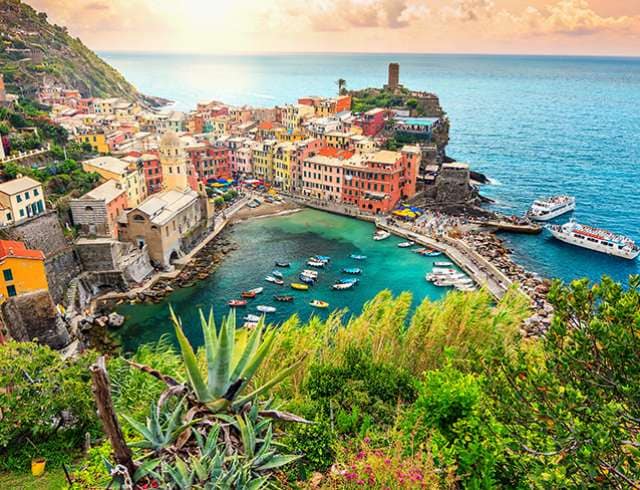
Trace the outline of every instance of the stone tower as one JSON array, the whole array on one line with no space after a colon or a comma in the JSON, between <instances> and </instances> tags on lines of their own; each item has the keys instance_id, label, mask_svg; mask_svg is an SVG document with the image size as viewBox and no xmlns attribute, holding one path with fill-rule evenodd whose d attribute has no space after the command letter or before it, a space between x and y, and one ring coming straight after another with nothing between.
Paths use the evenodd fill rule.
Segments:
<instances>
[{"instance_id":1,"label":"stone tower","mask_svg":"<svg viewBox=\"0 0 640 490\"><path fill-rule=\"evenodd\" d=\"M6 91L3 76L3 74L0 74L0 105L6 101Z\"/></svg>"},{"instance_id":2,"label":"stone tower","mask_svg":"<svg viewBox=\"0 0 640 490\"><path fill-rule=\"evenodd\" d=\"M163 185L162 186L164 191L171 190L184 190L189 188L186 160L186 154L182 143L176 132L169 131L162 136L160 143L160 161L162 168Z\"/></svg>"},{"instance_id":3,"label":"stone tower","mask_svg":"<svg viewBox=\"0 0 640 490\"><path fill-rule=\"evenodd\" d=\"M392 91L396 90L400 86L399 81L399 70L400 68L398 63L390 63L388 69L388 81L387 88Z\"/></svg>"}]
</instances>

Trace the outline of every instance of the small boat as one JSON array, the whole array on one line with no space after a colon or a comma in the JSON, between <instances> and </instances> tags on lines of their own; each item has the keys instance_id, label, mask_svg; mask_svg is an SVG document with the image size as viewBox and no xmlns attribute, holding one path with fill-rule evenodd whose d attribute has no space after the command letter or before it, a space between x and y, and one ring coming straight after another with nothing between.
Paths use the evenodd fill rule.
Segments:
<instances>
[{"instance_id":1,"label":"small boat","mask_svg":"<svg viewBox=\"0 0 640 490\"><path fill-rule=\"evenodd\" d=\"M275 301L282 302L291 302L295 299L294 298L293 296L285 295L276 295L273 297Z\"/></svg>"},{"instance_id":2,"label":"small boat","mask_svg":"<svg viewBox=\"0 0 640 490\"><path fill-rule=\"evenodd\" d=\"M271 275L279 279L282 279L284 277L282 273L276 270L272 271Z\"/></svg>"},{"instance_id":3,"label":"small boat","mask_svg":"<svg viewBox=\"0 0 640 490\"><path fill-rule=\"evenodd\" d=\"M310 305L311 306L317 308L327 308L329 305L329 303L322 301L318 300L314 300L309 303Z\"/></svg>"},{"instance_id":4,"label":"small boat","mask_svg":"<svg viewBox=\"0 0 640 490\"><path fill-rule=\"evenodd\" d=\"M355 260L366 260L367 258L368 257L364 255L352 254L351 253L350 258L351 258Z\"/></svg>"},{"instance_id":5,"label":"small boat","mask_svg":"<svg viewBox=\"0 0 640 490\"><path fill-rule=\"evenodd\" d=\"M350 282L344 283L338 282L332 286L332 289L337 290L345 290L349 289L353 287L358 283L354 282Z\"/></svg>"},{"instance_id":6,"label":"small boat","mask_svg":"<svg viewBox=\"0 0 640 490\"><path fill-rule=\"evenodd\" d=\"M290 267L290 262L278 261L276 261L275 264L277 267L286 268Z\"/></svg>"},{"instance_id":7,"label":"small boat","mask_svg":"<svg viewBox=\"0 0 640 490\"><path fill-rule=\"evenodd\" d=\"M291 286L292 289L298 290L305 291L309 289L309 285L308 284L296 283L292 283Z\"/></svg>"},{"instance_id":8,"label":"small boat","mask_svg":"<svg viewBox=\"0 0 640 490\"><path fill-rule=\"evenodd\" d=\"M277 285L283 285L284 283L284 281L275 277L271 276L268 276L264 278L267 281L273 283Z\"/></svg>"},{"instance_id":9,"label":"small boat","mask_svg":"<svg viewBox=\"0 0 640 490\"><path fill-rule=\"evenodd\" d=\"M317 255L313 257L315 259L322 262L328 262L332 259L331 258L330 256Z\"/></svg>"},{"instance_id":10,"label":"small boat","mask_svg":"<svg viewBox=\"0 0 640 490\"><path fill-rule=\"evenodd\" d=\"M360 280L357 278L341 278L343 279L340 279L335 283L340 284L358 284Z\"/></svg>"},{"instance_id":11,"label":"small boat","mask_svg":"<svg viewBox=\"0 0 640 490\"><path fill-rule=\"evenodd\" d=\"M257 315L249 314L248 314L242 319L248 322L257 322L259 321L261 317Z\"/></svg>"},{"instance_id":12,"label":"small boat","mask_svg":"<svg viewBox=\"0 0 640 490\"><path fill-rule=\"evenodd\" d=\"M244 291L241 293L241 297L251 299L256 297L256 293L251 291Z\"/></svg>"},{"instance_id":13,"label":"small boat","mask_svg":"<svg viewBox=\"0 0 640 490\"><path fill-rule=\"evenodd\" d=\"M243 323L243 327L249 330L256 328L258 326L258 322L253 322L245 321L247 322Z\"/></svg>"},{"instance_id":14,"label":"small boat","mask_svg":"<svg viewBox=\"0 0 640 490\"><path fill-rule=\"evenodd\" d=\"M389 238L391 234L389 232L382 230L377 230L374 234L372 239L378 241L383 240Z\"/></svg>"},{"instance_id":15,"label":"small boat","mask_svg":"<svg viewBox=\"0 0 640 490\"><path fill-rule=\"evenodd\" d=\"M272 313L276 311L276 308L272 306L260 305L256 307L257 310L264 313Z\"/></svg>"},{"instance_id":16,"label":"small boat","mask_svg":"<svg viewBox=\"0 0 640 490\"><path fill-rule=\"evenodd\" d=\"M437 267L452 267L453 265L453 263L452 262L444 261L440 261L438 262L434 262L434 265Z\"/></svg>"},{"instance_id":17,"label":"small boat","mask_svg":"<svg viewBox=\"0 0 640 490\"><path fill-rule=\"evenodd\" d=\"M257 288L256 288L249 290L250 293L254 293L256 295L261 293L265 290L264 289L263 287L259 287Z\"/></svg>"},{"instance_id":18,"label":"small boat","mask_svg":"<svg viewBox=\"0 0 640 490\"><path fill-rule=\"evenodd\" d=\"M311 285L315 284L315 279L311 277L302 274L299 275L299 280L304 283L307 284Z\"/></svg>"},{"instance_id":19,"label":"small boat","mask_svg":"<svg viewBox=\"0 0 640 490\"><path fill-rule=\"evenodd\" d=\"M342 271L343 273L355 275L361 274L362 270L359 268L346 268L342 269Z\"/></svg>"},{"instance_id":20,"label":"small boat","mask_svg":"<svg viewBox=\"0 0 640 490\"><path fill-rule=\"evenodd\" d=\"M302 271L301 275L302 275L313 278L314 279L318 277L318 271L305 269L305 270Z\"/></svg>"},{"instance_id":21,"label":"small boat","mask_svg":"<svg viewBox=\"0 0 640 490\"><path fill-rule=\"evenodd\" d=\"M243 307L247 305L247 301L245 300L234 300L236 299L228 301L228 306L233 307Z\"/></svg>"},{"instance_id":22,"label":"small boat","mask_svg":"<svg viewBox=\"0 0 640 490\"><path fill-rule=\"evenodd\" d=\"M419 254L423 255L424 254L428 253L432 251L431 249L423 248L417 248L419 249L414 249L413 252Z\"/></svg>"},{"instance_id":23,"label":"small boat","mask_svg":"<svg viewBox=\"0 0 640 490\"><path fill-rule=\"evenodd\" d=\"M431 272L435 274L454 274L459 272L452 268L433 267Z\"/></svg>"},{"instance_id":24,"label":"small boat","mask_svg":"<svg viewBox=\"0 0 640 490\"><path fill-rule=\"evenodd\" d=\"M310 259L306 264L312 267L321 268L325 266L325 262L320 261L312 259Z\"/></svg>"},{"instance_id":25,"label":"small boat","mask_svg":"<svg viewBox=\"0 0 640 490\"><path fill-rule=\"evenodd\" d=\"M408 241L400 243L397 246L400 248L408 248L414 245L415 243L411 241Z\"/></svg>"},{"instance_id":26,"label":"small boat","mask_svg":"<svg viewBox=\"0 0 640 490\"><path fill-rule=\"evenodd\" d=\"M422 255L429 257L434 257L441 256L442 254L442 252L438 251L431 251L424 254Z\"/></svg>"}]
</instances>

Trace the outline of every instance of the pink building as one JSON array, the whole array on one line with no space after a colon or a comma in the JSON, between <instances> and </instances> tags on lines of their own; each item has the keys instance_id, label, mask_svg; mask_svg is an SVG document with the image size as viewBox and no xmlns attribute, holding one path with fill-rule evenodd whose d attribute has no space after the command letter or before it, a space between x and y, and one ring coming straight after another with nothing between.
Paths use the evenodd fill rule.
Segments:
<instances>
[{"instance_id":1,"label":"pink building","mask_svg":"<svg viewBox=\"0 0 640 490\"><path fill-rule=\"evenodd\" d=\"M309 157L302 162L302 191L304 195L318 199L334 202L342 202L343 170L346 161L353 157L353 152L345 150L339 150L332 148L321 148L316 155Z\"/></svg>"},{"instance_id":2,"label":"pink building","mask_svg":"<svg viewBox=\"0 0 640 490\"><path fill-rule=\"evenodd\" d=\"M358 116L354 122L354 124L362 128L364 136L375 136L384 129L385 117L385 110L381 108L374 108Z\"/></svg>"}]
</instances>

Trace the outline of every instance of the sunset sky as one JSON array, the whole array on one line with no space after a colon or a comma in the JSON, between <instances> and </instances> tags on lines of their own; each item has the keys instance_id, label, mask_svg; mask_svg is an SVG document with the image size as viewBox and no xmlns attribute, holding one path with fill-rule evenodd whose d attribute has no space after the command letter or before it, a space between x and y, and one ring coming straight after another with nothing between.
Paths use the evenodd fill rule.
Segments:
<instances>
[{"instance_id":1,"label":"sunset sky","mask_svg":"<svg viewBox=\"0 0 640 490\"><path fill-rule=\"evenodd\" d=\"M428 52L559 54L604 54L640 56L640 0L177 0L27 0L35 9L46 11L51 21L68 27L71 34L78 36L92 49L103 50L208 53L247 52Z\"/></svg>"}]
</instances>

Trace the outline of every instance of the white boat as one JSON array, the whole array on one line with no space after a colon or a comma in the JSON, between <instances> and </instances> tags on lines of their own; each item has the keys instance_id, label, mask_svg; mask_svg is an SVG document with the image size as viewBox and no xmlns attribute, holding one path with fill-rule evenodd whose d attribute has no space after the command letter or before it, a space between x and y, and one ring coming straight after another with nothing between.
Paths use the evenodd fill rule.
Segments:
<instances>
[{"instance_id":1,"label":"white boat","mask_svg":"<svg viewBox=\"0 0 640 490\"><path fill-rule=\"evenodd\" d=\"M453 286L457 291L466 292L472 292L477 291L477 287L474 285L459 285L457 284Z\"/></svg>"},{"instance_id":2,"label":"white boat","mask_svg":"<svg viewBox=\"0 0 640 490\"><path fill-rule=\"evenodd\" d=\"M312 267L323 267L325 266L325 262L315 260L311 260L311 258L306 264Z\"/></svg>"},{"instance_id":3,"label":"white boat","mask_svg":"<svg viewBox=\"0 0 640 490\"><path fill-rule=\"evenodd\" d=\"M527 216L536 221L548 221L569 212L575 210L576 204L575 196L559 195L534 201L527 214Z\"/></svg>"},{"instance_id":4,"label":"white boat","mask_svg":"<svg viewBox=\"0 0 640 490\"><path fill-rule=\"evenodd\" d=\"M260 320L260 316L251 314L247 314L243 319L248 322L257 322Z\"/></svg>"},{"instance_id":5,"label":"white boat","mask_svg":"<svg viewBox=\"0 0 640 490\"><path fill-rule=\"evenodd\" d=\"M444 280L453 282L465 279L466 275L462 273L446 274L442 274L430 273L425 276L427 281L431 282L446 281Z\"/></svg>"},{"instance_id":6,"label":"white boat","mask_svg":"<svg viewBox=\"0 0 640 490\"><path fill-rule=\"evenodd\" d=\"M438 262L434 262L434 266L439 267L447 268L453 266L453 264L452 262L442 261L436 261Z\"/></svg>"},{"instance_id":7,"label":"white boat","mask_svg":"<svg viewBox=\"0 0 640 490\"><path fill-rule=\"evenodd\" d=\"M266 313L272 313L276 311L276 308L272 306L260 305L259 304L256 309L261 312Z\"/></svg>"},{"instance_id":8,"label":"white boat","mask_svg":"<svg viewBox=\"0 0 640 490\"><path fill-rule=\"evenodd\" d=\"M433 267L431 272L435 274L453 274L458 273L458 271L452 268L434 267Z\"/></svg>"},{"instance_id":9,"label":"white boat","mask_svg":"<svg viewBox=\"0 0 640 490\"><path fill-rule=\"evenodd\" d=\"M389 232L382 230L377 230L374 234L372 239L378 241L383 240L389 238L391 234Z\"/></svg>"},{"instance_id":10,"label":"white boat","mask_svg":"<svg viewBox=\"0 0 640 490\"><path fill-rule=\"evenodd\" d=\"M306 270L303 270L301 274L311 278L316 279L318 276L318 271L305 269Z\"/></svg>"},{"instance_id":11,"label":"white boat","mask_svg":"<svg viewBox=\"0 0 640 490\"><path fill-rule=\"evenodd\" d=\"M357 284L356 282L340 283L340 282L335 284L331 287L335 290L345 290L350 289L356 285Z\"/></svg>"},{"instance_id":12,"label":"white boat","mask_svg":"<svg viewBox=\"0 0 640 490\"><path fill-rule=\"evenodd\" d=\"M284 281L275 277L271 276L266 276L265 279L268 282L274 283L275 284L280 285L284 284Z\"/></svg>"},{"instance_id":13,"label":"white boat","mask_svg":"<svg viewBox=\"0 0 640 490\"><path fill-rule=\"evenodd\" d=\"M256 294L256 295L261 293L265 290L264 289L263 287L259 287L257 288L251 289L247 292L251 293Z\"/></svg>"},{"instance_id":14,"label":"white boat","mask_svg":"<svg viewBox=\"0 0 640 490\"><path fill-rule=\"evenodd\" d=\"M580 224L573 220L561 225L546 225L546 227L555 238L569 244L614 256L631 260L636 258L640 253L640 247L630 238L626 236L617 234L601 229Z\"/></svg>"},{"instance_id":15,"label":"white boat","mask_svg":"<svg viewBox=\"0 0 640 490\"><path fill-rule=\"evenodd\" d=\"M400 248L408 248L414 245L414 242L410 241L406 241L408 242L403 242L398 244L397 246Z\"/></svg>"}]
</instances>

